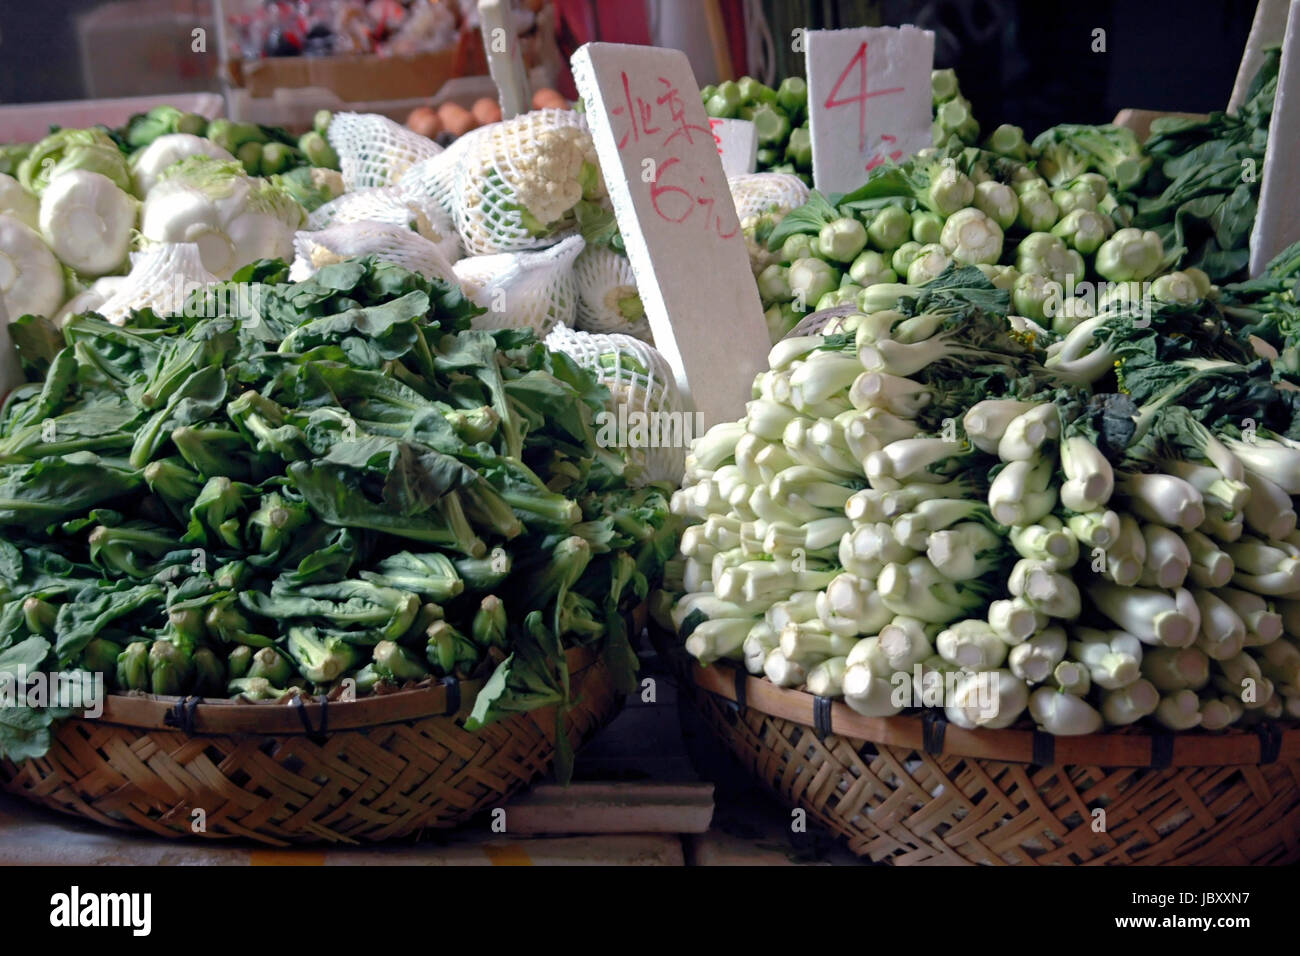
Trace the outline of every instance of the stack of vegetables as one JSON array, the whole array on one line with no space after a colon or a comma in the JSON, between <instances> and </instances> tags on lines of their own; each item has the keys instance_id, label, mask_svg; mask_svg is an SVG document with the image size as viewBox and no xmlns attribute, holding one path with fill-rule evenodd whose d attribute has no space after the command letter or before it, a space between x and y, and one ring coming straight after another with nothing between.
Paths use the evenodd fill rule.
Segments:
<instances>
[{"instance_id":1,"label":"stack of vegetables","mask_svg":"<svg viewBox=\"0 0 1300 956\"><path fill-rule=\"evenodd\" d=\"M749 75L740 79L702 88L701 93L706 111L710 117L743 119L755 123L757 144L756 171L796 175L807 185L811 185L812 152L807 103L807 82L799 76L787 77L775 90ZM973 145L978 138L979 127L973 116L971 103L961 95L955 71L948 69L932 71L933 135L935 146L946 146L950 144Z\"/></svg>"},{"instance_id":2,"label":"stack of vegetables","mask_svg":"<svg viewBox=\"0 0 1300 956\"><path fill-rule=\"evenodd\" d=\"M672 552L675 536L663 487L629 488L633 468L595 442L592 417L609 401L609 393L565 355L547 350L528 330L468 331L475 309L454 287L370 258L328 265L307 281L289 284L284 263L264 260L237 271L231 283L199 292L180 316L135 312L123 329L92 314L74 315L60 331L45 319L27 315L12 326L22 360L36 381L13 390L0 411L0 671L96 671L115 690L275 699L294 693L366 694L441 675L488 678L469 724L478 727L506 714L570 701L564 649L585 644L603 652L621 689L629 689L636 664L623 620ZM43 753L54 711L10 707L0 714L0 753L18 760Z\"/></svg>"},{"instance_id":3,"label":"stack of vegetables","mask_svg":"<svg viewBox=\"0 0 1300 956\"><path fill-rule=\"evenodd\" d=\"M868 311L873 304L890 302L901 293L900 281L918 286L941 273L951 264L978 266L998 287L1010 289L1017 313L1041 322L1050 317L1054 329L1063 332L1096 311L1098 295L1087 298L1076 294L1090 279L1124 283L1149 279L1167 268L1170 259L1158 234L1127 227L1133 209L1122 202L1118 182L1130 182L1150 164L1130 132L1117 127L1054 128L1055 143L1044 142L1035 166L1024 161L1028 147L1017 127L998 127L986 143L1011 155L961 145L923 151L899 166L878 167L862 187L849 194L826 197L817 193L768 232L767 244L780 258L757 276L773 336L787 332L806 312L854 301Z\"/></svg>"},{"instance_id":4,"label":"stack of vegetables","mask_svg":"<svg viewBox=\"0 0 1300 956\"><path fill-rule=\"evenodd\" d=\"M185 114L171 107L160 107L136 117L121 131L94 128L58 130L36 144L5 147L3 166L14 174L0 173L0 291L10 317L30 313L54 317L66 303L74 311L101 306L119 292L133 249L145 253L178 243L197 244L199 260L180 279L228 278L238 267L263 256L292 257L294 232L304 224L307 212L343 191L338 172L303 163L338 161L317 130L300 138L301 149L282 131Z\"/></svg>"},{"instance_id":5,"label":"stack of vegetables","mask_svg":"<svg viewBox=\"0 0 1300 956\"><path fill-rule=\"evenodd\" d=\"M943 706L947 719L963 727L1008 727L1024 715L1053 734L1084 734L1149 719L1170 729L1210 729L1300 713L1300 539L1295 525L1300 479L1300 391L1282 386L1225 320L1215 291L1150 303L1150 313L1121 305L1061 336L1011 312L1011 296L973 267L953 267L885 307L836 319L822 332L776 344L743 420L717 425L694 445L672 509L689 520L672 576L681 592L669 615L688 651L704 664L728 658L780 685L842 700L864 716L887 716L921 704Z\"/></svg>"}]
</instances>

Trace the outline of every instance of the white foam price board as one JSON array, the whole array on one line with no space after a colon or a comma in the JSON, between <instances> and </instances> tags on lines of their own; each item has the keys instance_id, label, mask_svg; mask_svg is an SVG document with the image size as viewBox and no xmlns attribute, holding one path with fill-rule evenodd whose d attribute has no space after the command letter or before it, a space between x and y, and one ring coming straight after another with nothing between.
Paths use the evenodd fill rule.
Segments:
<instances>
[{"instance_id":1,"label":"white foam price board","mask_svg":"<svg viewBox=\"0 0 1300 956\"><path fill-rule=\"evenodd\" d=\"M715 140L725 175L729 177L752 173L756 170L757 133L753 122L744 120L720 118L710 118L709 124Z\"/></svg>"},{"instance_id":2,"label":"white foam price board","mask_svg":"<svg viewBox=\"0 0 1300 956\"><path fill-rule=\"evenodd\" d=\"M1274 109L1270 123L1261 180L1258 212L1250 240L1250 276L1260 276L1269 261L1289 245L1300 239L1300 167L1296 163L1293 151L1300 138L1300 0L1292 0L1283 41Z\"/></svg>"},{"instance_id":3,"label":"white foam price board","mask_svg":"<svg viewBox=\"0 0 1300 956\"><path fill-rule=\"evenodd\" d=\"M584 99L599 160L655 340L692 404L708 425L742 416L755 374L767 367L768 333L735 208L690 63L681 51L634 45L588 43L575 52L571 64L578 91Z\"/></svg>"},{"instance_id":4,"label":"white foam price board","mask_svg":"<svg viewBox=\"0 0 1300 956\"><path fill-rule=\"evenodd\" d=\"M821 192L848 192L864 184L869 171L886 162L899 162L932 143L932 112L931 73L933 64L934 34L908 25L900 27L869 27L828 31L812 30L806 34L806 57L814 184Z\"/></svg>"},{"instance_id":5,"label":"white foam price board","mask_svg":"<svg viewBox=\"0 0 1300 956\"><path fill-rule=\"evenodd\" d=\"M512 23L509 3L504 0L479 0L477 5L482 36L490 74L498 90L503 119L509 119L531 109L531 95L527 70L523 60L520 41Z\"/></svg>"}]
</instances>

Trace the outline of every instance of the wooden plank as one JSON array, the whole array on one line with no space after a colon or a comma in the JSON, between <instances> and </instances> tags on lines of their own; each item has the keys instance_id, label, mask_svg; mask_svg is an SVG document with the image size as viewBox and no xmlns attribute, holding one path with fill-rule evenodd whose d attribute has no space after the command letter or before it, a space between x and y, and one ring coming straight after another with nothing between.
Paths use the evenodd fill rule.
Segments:
<instances>
[{"instance_id":1,"label":"wooden plank","mask_svg":"<svg viewBox=\"0 0 1300 956\"><path fill-rule=\"evenodd\" d=\"M649 833L702 833L708 829L714 811L713 784L596 783L552 784L536 786L523 796L511 802L506 809L506 829L511 835Z\"/></svg>"}]
</instances>

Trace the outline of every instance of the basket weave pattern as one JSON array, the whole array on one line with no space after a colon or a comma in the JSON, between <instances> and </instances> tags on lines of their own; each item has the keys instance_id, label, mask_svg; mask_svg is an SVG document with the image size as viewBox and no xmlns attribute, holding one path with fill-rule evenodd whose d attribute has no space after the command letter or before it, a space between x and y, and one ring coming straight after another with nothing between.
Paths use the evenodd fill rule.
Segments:
<instances>
[{"instance_id":1,"label":"basket weave pattern","mask_svg":"<svg viewBox=\"0 0 1300 956\"><path fill-rule=\"evenodd\" d=\"M708 725L760 782L787 806L804 808L809 816L839 836L858 856L895 865L1014 864L1045 865L1181 864L1262 865L1300 861L1300 761L1291 742L1276 762L1156 767L1106 764L1067 757L1053 764L994 759L954 751L960 748L895 745L852 735L816 732L812 725L769 713L751 699L739 708L732 694L718 692L728 679L713 678L707 690L688 676L685 686ZM827 723L852 723L852 713L837 703ZM783 690L782 697L807 699L815 713L812 696ZM1253 748L1253 734L1238 739ZM1077 750L1086 747L1085 738L1075 738ZM983 731L983 738L1011 733Z\"/></svg>"},{"instance_id":2,"label":"basket weave pattern","mask_svg":"<svg viewBox=\"0 0 1300 956\"><path fill-rule=\"evenodd\" d=\"M548 769L554 756L554 708L515 715L472 733L463 727L474 698L469 692L454 715L434 714L336 729L320 736L301 732L207 734L132 725L102 720L70 719L59 725L47 756L17 765L0 761L0 785L33 801L114 827L140 829L164 836L242 837L273 845L318 841L352 843L392 839L430 828L453 827L486 808L499 805ZM594 659L571 675L574 705L566 716L566 732L575 748L606 724L620 705L604 663ZM196 808L203 810L205 829L192 831ZM244 707L209 705L209 710L242 711ZM430 698L446 701L442 687ZM336 713L356 704L334 704Z\"/></svg>"}]
</instances>

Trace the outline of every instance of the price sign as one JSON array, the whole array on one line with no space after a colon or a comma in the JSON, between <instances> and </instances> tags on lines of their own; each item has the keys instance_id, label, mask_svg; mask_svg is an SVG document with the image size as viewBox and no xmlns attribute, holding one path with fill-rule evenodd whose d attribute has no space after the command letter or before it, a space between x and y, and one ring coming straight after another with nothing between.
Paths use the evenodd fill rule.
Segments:
<instances>
[{"instance_id":1,"label":"price sign","mask_svg":"<svg viewBox=\"0 0 1300 956\"><path fill-rule=\"evenodd\" d=\"M753 173L756 168L757 134L754 123L744 120L717 118L711 118L708 122L713 133L724 172L728 178L739 175Z\"/></svg>"},{"instance_id":2,"label":"price sign","mask_svg":"<svg viewBox=\"0 0 1300 956\"><path fill-rule=\"evenodd\" d=\"M1270 123L1261 180L1258 213L1250 239L1250 276L1259 276L1272 258L1300 238L1300 173L1291 151L1300 135L1300 0L1291 0L1283 41L1274 109Z\"/></svg>"},{"instance_id":3,"label":"price sign","mask_svg":"<svg viewBox=\"0 0 1300 956\"><path fill-rule=\"evenodd\" d=\"M714 138L689 61L681 51L642 46L590 42L579 49L570 61L575 81L586 105L597 154L655 340L691 401L709 425L743 416L754 376L766 367L769 339L744 240Z\"/></svg>"},{"instance_id":4,"label":"price sign","mask_svg":"<svg viewBox=\"0 0 1300 956\"><path fill-rule=\"evenodd\" d=\"M933 62L934 34L911 26L807 32L806 54L814 184L822 192L848 192L862 185L869 171L886 162L898 162L932 144L932 100L930 78Z\"/></svg>"}]
</instances>

